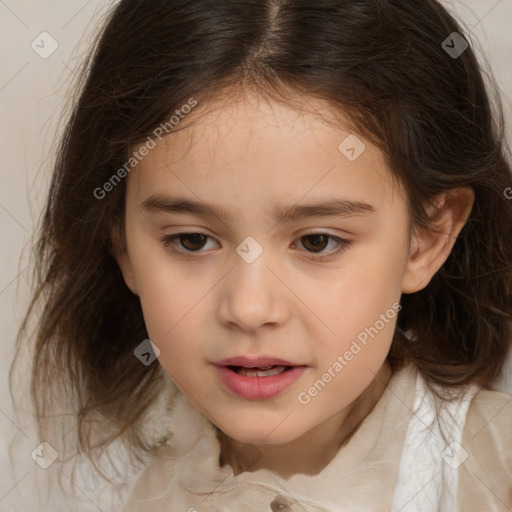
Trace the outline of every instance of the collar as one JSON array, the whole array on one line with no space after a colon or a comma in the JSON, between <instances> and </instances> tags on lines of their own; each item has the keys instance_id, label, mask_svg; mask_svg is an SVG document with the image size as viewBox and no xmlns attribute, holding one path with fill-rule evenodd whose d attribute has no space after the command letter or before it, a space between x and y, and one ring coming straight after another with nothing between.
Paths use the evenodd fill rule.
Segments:
<instances>
[{"instance_id":1,"label":"collar","mask_svg":"<svg viewBox=\"0 0 512 512\"><path fill-rule=\"evenodd\" d=\"M282 511L329 512L380 507L388 510L393 500L393 489L397 479L401 452L414 401L417 371L411 364L395 372L375 407L357 428L355 432L326 467L316 475L295 474L287 480L268 470L246 471L235 476L229 465L219 466L220 444L215 426L196 409L181 392L177 393L170 419L168 439L164 445L155 447L152 460L136 482L124 511L146 510L178 510L207 512L236 510L241 512ZM246 455L251 456L250 444Z\"/></svg>"}]
</instances>

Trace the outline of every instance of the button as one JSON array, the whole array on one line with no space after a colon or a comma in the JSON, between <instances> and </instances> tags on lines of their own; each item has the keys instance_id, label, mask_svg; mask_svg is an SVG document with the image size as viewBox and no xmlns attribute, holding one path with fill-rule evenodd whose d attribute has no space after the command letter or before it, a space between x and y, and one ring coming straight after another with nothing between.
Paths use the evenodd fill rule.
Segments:
<instances>
[{"instance_id":1,"label":"button","mask_svg":"<svg viewBox=\"0 0 512 512\"><path fill-rule=\"evenodd\" d=\"M276 495L274 499L270 504L271 511L274 512L293 512L290 503L287 499L280 495Z\"/></svg>"}]
</instances>

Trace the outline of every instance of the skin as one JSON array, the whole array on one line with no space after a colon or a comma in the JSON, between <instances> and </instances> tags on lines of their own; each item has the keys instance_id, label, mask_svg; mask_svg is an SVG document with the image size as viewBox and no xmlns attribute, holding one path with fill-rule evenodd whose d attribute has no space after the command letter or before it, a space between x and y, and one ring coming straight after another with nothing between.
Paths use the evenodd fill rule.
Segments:
<instances>
[{"instance_id":1,"label":"skin","mask_svg":"<svg viewBox=\"0 0 512 512\"><path fill-rule=\"evenodd\" d=\"M327 103L313 98L302 98L309 110L293 108L249 93L197 107L179 126L180 130L169 135L153 149L127 178L125 229L126 244L116 241L116 256L128 288L140 297L149 337L160 350L159 362L190 402L224 433L223 460L237 460L238 449L247 442L253 444L262 457L249 469L268 468L285 477L295 473L315 474L326 466L377 402L393 374L386 360L396 323L396 316L306 405L296 399L326 372L365 328L373 325L401 296L424 288L446 259L474 203L472 190L463 188L438 198L439 213L434 220L439 231L423 230L408 236L409 220L405 195L393 181L382 152L361 136L367 149L352 163L337 148L351 131L334 119ZM237 355L270 355L309 366L299 380L274 398L256 401L237 397L222 386L212 362ZM376 212L349 216L314 217L276 223L271 214L274 204L284 206L325 201L328 197L368 202ZM185 197L191 200L219 205L233 214L231 219L145 210L141 204L154 194ZM235 250L250 235L264 250L256 260L248 264ZM211 237L197 241L184 239L165 244L161 239L166 235L201 232ZM338 253L336 240L312 241L305 236L321 232L352 242Z\"/></svg>"}]
</instances>

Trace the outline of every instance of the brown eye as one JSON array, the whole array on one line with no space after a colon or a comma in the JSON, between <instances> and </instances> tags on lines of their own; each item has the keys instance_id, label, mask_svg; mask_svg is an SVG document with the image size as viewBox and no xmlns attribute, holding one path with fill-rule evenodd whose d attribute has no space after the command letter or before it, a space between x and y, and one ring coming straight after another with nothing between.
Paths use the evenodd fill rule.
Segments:
<instances>
[{"instance_id":1,"label":"brown eye","mask_svg":"<svg viewBox=\"0 0 512 512\"><path fill-rule=\"evenodd\" d=\"M301 241L303 238L307 242L303 242L303 246L307 249L315 252L324 250L328 243L330 237L322 234L314 234L310 235L307 235L301 238Z\"/></svg>"},{"instance_id":2,"label":"brown eye","mask_svg":"<svg viewBox=\"0 0 512 512\"><path fill-rule=\"evenodd\" d=\"M340 253L350 246L352 242L326 233L310 233L299 238L301 247L302 245L308 254L309 252L309 258L316 261L320 261L336 254ZM324 250L329 246L330 242L334 242L334 248L329 251Z\"/></svg>"},{"instance_id":3,"label":"brown eye","mask_svg":"<svg viewBox=\"0 0 512 512\"><path fill-rule=\"evenodd\" d=\"M194 232L196 233L180 233L173 235L164 236L161 240L165 248L172 252L186 254L186 253L203 252L202 250L211 238L210 236L203 233Z\"/></svg>"},{"instance_id":4,"label":"brown eye","mask_svg":"<svg viewBox=\"0 0 512 512\"><path fill-rule=\"evenodd\" d=\"M208 237L200 233L192 233L188 234L183 234L179 236L179 240L182 246L188 250L193 251L199 250L204 247L205 242Z\"/></svg>"}]
</instances>

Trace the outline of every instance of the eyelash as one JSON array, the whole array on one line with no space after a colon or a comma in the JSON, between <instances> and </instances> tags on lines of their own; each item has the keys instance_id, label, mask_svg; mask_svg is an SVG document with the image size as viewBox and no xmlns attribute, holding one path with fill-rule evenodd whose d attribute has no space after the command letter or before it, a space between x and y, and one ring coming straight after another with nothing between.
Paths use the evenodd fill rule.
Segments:
<instances>
[{"instance_id":1,"label":"eyelash","mask_svg":"<svg viewBox=\"0 0 512 512\"><path fill-rule=\"evenodd\" d=\"M311 252L309 258L315 261L321 261L331 256L344 252L353 242L324 232L312 232L301 236L296 240L317 235L328 237L327 239L336 241L339 245L338 248L331 252L319 257L316 255L320 253ZM196 251L184 250L180 250L173 247L175 241L184 236L191 235L203 235L209 239L213 238L205 233L193 231L195 232L184 232L171 235L167 235L161 238L161 241L167 250L173 253L176 253L183 256L184 255L193 254L203 252L200 250Z\"/></svg>"}]
</instances>

